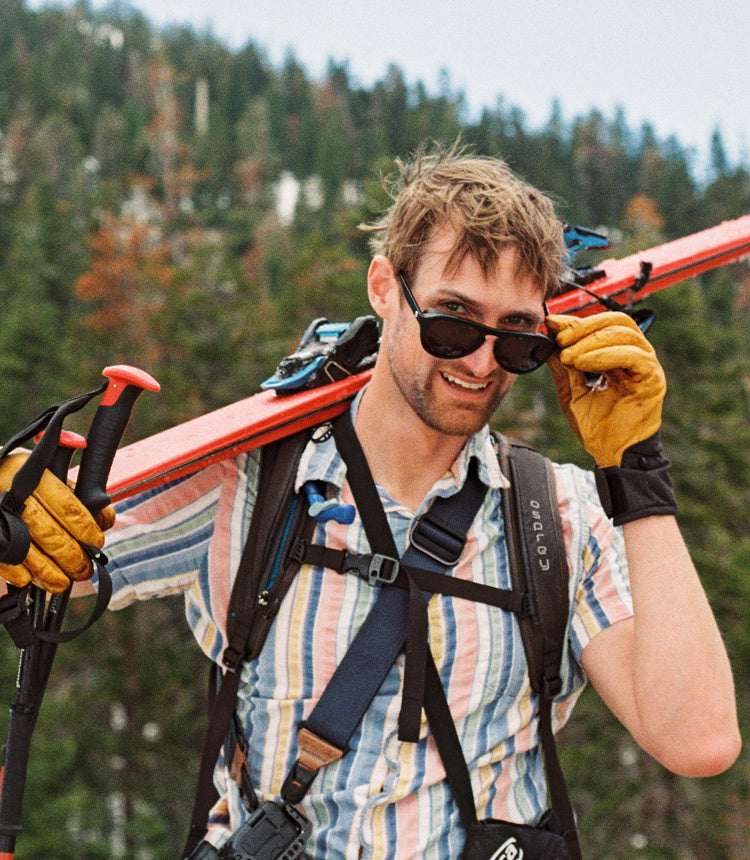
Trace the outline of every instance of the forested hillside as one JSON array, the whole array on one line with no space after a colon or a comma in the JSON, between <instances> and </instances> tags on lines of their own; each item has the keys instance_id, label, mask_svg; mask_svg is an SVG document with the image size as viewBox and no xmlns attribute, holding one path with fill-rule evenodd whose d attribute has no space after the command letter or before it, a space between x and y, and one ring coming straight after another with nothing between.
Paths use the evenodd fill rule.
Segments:
<instances>
[{"instance_id":1,"label":"forested hillside","mask_svg":"<svg viewBox=\"0 0 750 860\"><path fill-rule=\"evenodd\" d=\"M542 129L529 129L521 107L499 101L472 118L447 78L437 94L390 67L372 88L358 86L344 66L331 65L323 80L313 80L293 57L274 67L257 44L233 51L208 36L180 28L157 33L143 16L127 9L95 14L82 2L72 11L29 11L22 0L0 0L0 389L0 438L5 439L48 405L98 384L102 367L119 362L141 366L161 381L162 393L139 400L127 439L138 438L254 392L314 316L344 321L366 311L367 240L356 226L381 211L388 198L378 178L423 140L464 141L481 153L503 156L516 171L554 196L565 220L605 230L614 240L608 255L619 256L750 212L749 166L728 163L719 132L712 139L709 179L699 182L691 154L676 139L658 140L651 127L629 128L623 116L592 112L565 124L556 108ZM206 664L187 633L179 598L110 613L78 641L61 647L34 739L19 858L163 860L177 856L186 831L204 721ZM750 269L742 262L663 291L651 303L660 314L652 335L669 383L663 436L675 469L681 522L722 627L736 672L743 733L750 727L750 462ZM746 752L724 776L700 782L673 777L638 750L589 692L565 735L563 754L588 860L747 860L750 841L750 761ZM497 415L497 426L523 436L549 455L589 465L557 408L548 372L525 377ZM0 698L12 699L17 652L4 632L0 641ZM70 422L71 429L85 429L89 414Z\"/></svg>"}]
</instances>

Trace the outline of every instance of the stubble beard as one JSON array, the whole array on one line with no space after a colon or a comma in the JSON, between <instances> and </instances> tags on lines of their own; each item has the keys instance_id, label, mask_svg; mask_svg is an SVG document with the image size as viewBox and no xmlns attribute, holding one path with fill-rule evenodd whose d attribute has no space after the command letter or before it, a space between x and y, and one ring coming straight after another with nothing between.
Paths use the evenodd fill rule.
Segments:
<instances>
[{"instance_id":1,"label":"stubble beard","mask_svg":"<svg viewBox=\"0 0 750 860\"><path fill-rule=\"evenodd\" d=\"M450 436L468 437L479 431L487 424L507 393L508 385L496 387L492 396L482 402L468 403L452 408L445 404L441 404L434 390L439 372L437 364L433 364L426 372L418 375L413 368L402 368L391 351L389 361L391 375L402 396L420 420L431 429Z\"/></svg>"}]
</instances>

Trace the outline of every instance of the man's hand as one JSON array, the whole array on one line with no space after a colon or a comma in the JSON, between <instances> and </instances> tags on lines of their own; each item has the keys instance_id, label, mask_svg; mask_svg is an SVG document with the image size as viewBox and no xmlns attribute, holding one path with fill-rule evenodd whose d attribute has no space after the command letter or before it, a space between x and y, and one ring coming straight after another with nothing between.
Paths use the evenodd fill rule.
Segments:
<instances>
[{"instance_id":1,"label":"man's hand","mask_svg":"<svg viewBox=\"0 0 750 860\"><path fill-rule=\"evenodd\" d=\"M0 564L0 576L13 585L23 587L32 583L51 593L63 592L73 581L89 579L92 575L93 567L91 560L81 544L101 549L104 542L103 531L115 522L111 508L107 509L95 520L70 489L49 472L45 471L39 485L27 501L21 517L29 529L32 542L26 559L19 565ZM0 492L9 489L14 476L29 456L26 452L12 453L0 462Z\"/></svg>"},{"instance_id":2,"label":"man's hand","mask_svg":"<svg viewBox=\"0 0 750 860\"><path fill-rule=\"evenodd\" d=\"M585 318L563 315L549 315L546 320L548 331L554 336L561 351L548 361L558 392L561 405L575 433L600 468L621 465L623 452L633 444L648 438L657 432L661 424L661 412L666 386L664 374L653 348L636 324L627 314L619 312L605 312ZM604 376L605 387L593 388L588 384L584 373Z\"/></svg>"}]
</instances>

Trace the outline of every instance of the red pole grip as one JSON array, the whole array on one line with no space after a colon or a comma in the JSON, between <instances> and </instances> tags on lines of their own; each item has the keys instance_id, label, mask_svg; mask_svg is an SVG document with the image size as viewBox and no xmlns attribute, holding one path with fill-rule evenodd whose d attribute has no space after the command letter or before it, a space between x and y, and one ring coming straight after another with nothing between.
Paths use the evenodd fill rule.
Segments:
<instances>
[{"instance_id":1,"label":"red pole grip","mask_svg":"<svg viewBox=\"0 0 750 860\"><path fill-rule=\"evenodd\" d=\"M160 385L147 372L128 366L120 365L106 368L102 373L109 381L88 433L87 444L82 456L75 493L88 509L95 514L111 502L105 488L110 469L136 399L143 390L160 391Z\"/></svg>"}]
</instances>

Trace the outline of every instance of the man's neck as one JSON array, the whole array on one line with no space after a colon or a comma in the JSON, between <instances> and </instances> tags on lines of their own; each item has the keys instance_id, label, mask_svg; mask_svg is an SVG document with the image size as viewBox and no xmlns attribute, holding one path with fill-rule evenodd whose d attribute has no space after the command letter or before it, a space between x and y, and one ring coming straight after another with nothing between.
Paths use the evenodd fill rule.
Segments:
<instances>
[{"instance_id":1,"label":"man's neck","mask_svg":"<svg viewBox=\"0 0 750 860\"><path fill-rule=\"evenodd\" d=\"M357 412L355 426L374 479L396 501L415 511L438 479L448 471L465 443L465 437L444 434L425 425L406 402L388 373L380 375L376 372L363 395Z\"/></svg>"}]
</instances>

